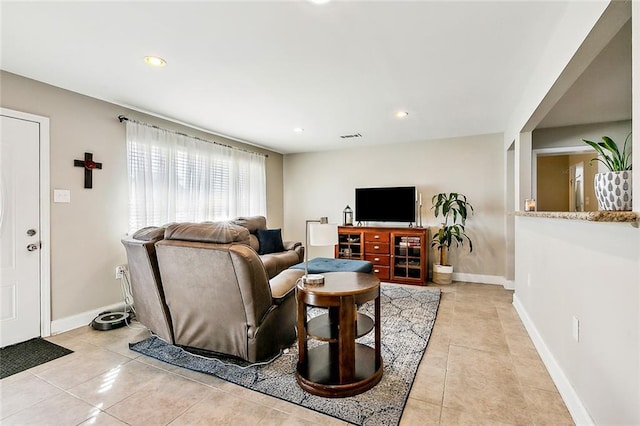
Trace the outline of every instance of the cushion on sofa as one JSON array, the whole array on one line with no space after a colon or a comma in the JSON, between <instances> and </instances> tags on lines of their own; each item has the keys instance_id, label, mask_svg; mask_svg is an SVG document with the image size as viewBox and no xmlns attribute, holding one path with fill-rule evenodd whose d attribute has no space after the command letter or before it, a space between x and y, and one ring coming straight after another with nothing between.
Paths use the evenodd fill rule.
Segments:
<instances>
[{"instance_id":1,"label":"cushion on sofa","mask_svg":"<svg viewBox=\"0 0 640 426\"><path fill-rule=\"evenodd\" d=\"M259 256L267 273L267 275L270 279L276 276L281 270L278 265L279 264L278 259L278 255L272 254L267 255L261 255Z\"/></svg>"},{"instance_id":2,"label":"cushion on sofa","mask_svg":"<svg viewBox=\"0 0 640 426\"><path fill-rule=\"evenodd\" d=\"M282 252L284 251L283 241L282 240L281 229L258 229L256 232L259 244L259 255Z\"/></svg>"},{"instance_id":3,"label":"cushion on sofa","mask_svg":"<svg viewBox=\"0 0 640 426\"><path fill-rule=\"evenodd\" d=\"M164 234L164 238L170 240L177 240L224 244L236 242L249 245L249 231L245 228L229 222L218 222L210 223L177 223L168 226Z\"/></svg>"},{"instance_id":4,"label":"cushion on sofa","mask_svg":"<svg viewBox=\"0 0 640 426\"><path fill-rule=\"evenodd\" d=\"M258 239L256 235L254 234L250 234L249 237L249 244L251 248L258 252L260 247Z\"/></svg>"},{"instance_id":5,"label":"cushion on sofa","mask_svg":"<svg viewBox=\"0 0 640 426\"><path fill-rule=\"evenodd\" d=\"M283 251L283 252L261 255L260 258L267 272L268 277L272 278L283 271L287 269L291 266L299 262L299 255L294 251Z\"/></svg>"}]
</instances>

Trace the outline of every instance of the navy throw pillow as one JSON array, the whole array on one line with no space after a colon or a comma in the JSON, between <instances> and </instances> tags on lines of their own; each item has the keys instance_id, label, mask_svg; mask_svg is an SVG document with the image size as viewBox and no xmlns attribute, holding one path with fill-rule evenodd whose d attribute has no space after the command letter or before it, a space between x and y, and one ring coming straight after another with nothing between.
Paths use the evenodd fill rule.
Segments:
<instances>
[{"instance_id":1,"label":"navy throw pillow","mask_svg":"<svg viewBox=\"0 0 640 426\"><path fill-rule=\"evenodd\" d=\"M281 229L259 229L256 231L256 235L259 242L259 253L260 255L279 252L285 251L284 250L283 242L281 234Z\"/></svg>"}]
</instances>

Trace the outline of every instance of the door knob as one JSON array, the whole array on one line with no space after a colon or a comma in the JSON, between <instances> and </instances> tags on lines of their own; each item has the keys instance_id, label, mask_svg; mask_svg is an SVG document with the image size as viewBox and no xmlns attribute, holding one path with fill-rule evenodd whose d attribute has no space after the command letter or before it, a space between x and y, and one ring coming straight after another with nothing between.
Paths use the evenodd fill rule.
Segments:
<instances>
[{"instance_id":1,"label":"door knob","mask_svg":"<svg viewBox=\"0 0 640 426\"><path fill-rule=\"evenodd\" d=\"M27 250L31 252L34 251L38 250L38 245L34 244L31 244L27 245Z\"/></svg>"},{"instance_id":2,"label":"door knob","mask_svg":"<svg viewBox=\"0 0 640 426\"><path fill-rule=\"evenodd\" d=\"M34 229L28 229L30 230L26 230L28 231L26 232L28 236L34 236L36 234L36 230Z\"/></svg>"}]
</instances>

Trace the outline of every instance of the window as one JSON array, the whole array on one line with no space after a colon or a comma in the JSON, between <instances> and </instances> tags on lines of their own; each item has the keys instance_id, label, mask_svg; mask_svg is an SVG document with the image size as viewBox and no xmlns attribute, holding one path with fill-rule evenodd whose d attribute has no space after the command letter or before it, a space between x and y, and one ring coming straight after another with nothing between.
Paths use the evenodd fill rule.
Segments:
<instances>
[{"instance_id":1,"label":"window","mask_svg":"<svg viewBox=\"0 0 640 426\"><path fill-rule=\"evenodd\" d=\"M266 215L266 179L264 155L205 141L178 133L129 120L127 124L127 150L129 185L129 231L132 232L145 226L160 225L172 222L194 222L224 220L239 216Z\"/></svg>"}]
</instances>

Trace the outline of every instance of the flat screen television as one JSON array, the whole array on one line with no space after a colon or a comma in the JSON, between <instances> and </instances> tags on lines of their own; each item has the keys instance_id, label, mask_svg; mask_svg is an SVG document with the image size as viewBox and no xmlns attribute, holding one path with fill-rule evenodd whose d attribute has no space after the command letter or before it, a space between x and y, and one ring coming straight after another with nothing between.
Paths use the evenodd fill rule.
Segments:
<instances>
[{"instance_id":1,"label":"flat screen television","mask_svg":"<svg viewBox=\"0 0 640 426\"><path fill-rule=\"evenodd\" d=\"M415 222L416 196L416 186L407 186L405 187L393 187L359 188L355 188L355 219L359 222Z\"/></svg>"}]
</instances>

